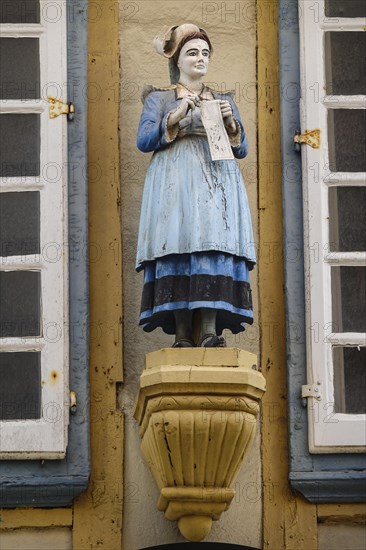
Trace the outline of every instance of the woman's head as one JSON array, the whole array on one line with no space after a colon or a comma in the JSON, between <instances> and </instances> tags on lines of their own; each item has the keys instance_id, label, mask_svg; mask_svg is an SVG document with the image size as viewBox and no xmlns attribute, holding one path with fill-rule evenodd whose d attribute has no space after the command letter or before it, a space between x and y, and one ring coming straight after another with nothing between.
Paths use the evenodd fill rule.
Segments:
<instances>
[{"instance_id":1,"label":"woman's head","mask_svg":"<svg viewBox=\"0 0 366 550\"><path fill-rule=\"evenodd\" d=\"M207 43L210 55L212 54L213 50L211 42L208 36L205 31L201 30L198 32L192 32L183 37L180 41L173 56L177 64L179 57L180 53L182 49L186 44L188 42L192 40L196 40L199 39L204 41Z\"/></svg>"},{"instance_id":2,"label":"woman's head","mask_svg":"<svg viewBox=\"0 0 366 550\"><path fill-rule=\"evenodd\" d=\"M183 74L191 78L200 78L207 73L211 52L211 45L207 38L201 33L194 33L199 36L189 36L185 38L179 46L175 55L174 56L174 61L181 75Z\"/></svg>"},{"instance_id":3,"label":"woman's head","mask_svg":"<svg viewBox=\"0 0 366 550\"><path fill-rule=\"evenodd\" d=\"M172 83L176 83L179 79L181 71L189 70L194 75L194 69L182 66L183 55L186 55L187 43L191 43L194 39L197 43L196 46L201 51L205 50L202 56L207 73L208 62L213 50L209 39L205 30L192 23L185 23L178 26L164 27L160 33L154 38L154 47L158 53L169 59L169 65L171 80ZM192 51L190 57L192 61L195 54ZM180 70L178 67L179 63L181 65ZM196 54L200 56L201 52Z\"/></svg>"}]
</instances>

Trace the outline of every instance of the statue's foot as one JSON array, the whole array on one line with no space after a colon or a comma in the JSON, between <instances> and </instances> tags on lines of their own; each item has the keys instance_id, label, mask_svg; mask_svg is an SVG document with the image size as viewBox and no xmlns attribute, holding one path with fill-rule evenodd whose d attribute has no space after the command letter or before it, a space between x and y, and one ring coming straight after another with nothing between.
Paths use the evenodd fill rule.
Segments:
<instances>
[{"instance_id":1,"label":"statue's foot","mask_svg":"<svg viewBox=\"0 0 366 550\"><path fill-rule=\"evenodd\" d=\"M216 334L205 334L201 339L198 344L198 347L226 347L226 342L224 338L225 337L214 335Z\"/></svg>"},{"instance_id":2,"label":"statue's foot","mask_svg":"<svg viewBox=\"0 0 366 550\"><path fill-rule=\"evenodd\" d=\"M194 342L191 340L187 338L180 338L175 341L172 347L175 348L183 348L194 347Z\"/></svg>"}]
</instances>

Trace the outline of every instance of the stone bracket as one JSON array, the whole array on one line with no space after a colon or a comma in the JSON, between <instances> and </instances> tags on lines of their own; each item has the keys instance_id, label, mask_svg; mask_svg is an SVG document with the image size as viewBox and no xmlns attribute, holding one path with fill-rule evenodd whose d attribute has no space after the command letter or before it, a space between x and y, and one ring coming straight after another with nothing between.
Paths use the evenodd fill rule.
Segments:
<instances>
[{"instance_id":1,"label":"stone bracket","mask_svg":"<svg viewBox=\"0 0 366 550\"><path fill-rule=\"evenodd\" d=\"M160 497L157 505L169 521L178 521L179 529L185 538L192 541L199 541L206 537L212 525L230 505L235 493L231 486L254 437L260 401L265 389L265 380L261 373L252 368L257 363L255 355L235 348L221 349L174 349L168 348L149 354L146 358L146 367L140 378L140 389L134 417L140 424L141 450L160 490Z\"/></svg>"}]
</instances>

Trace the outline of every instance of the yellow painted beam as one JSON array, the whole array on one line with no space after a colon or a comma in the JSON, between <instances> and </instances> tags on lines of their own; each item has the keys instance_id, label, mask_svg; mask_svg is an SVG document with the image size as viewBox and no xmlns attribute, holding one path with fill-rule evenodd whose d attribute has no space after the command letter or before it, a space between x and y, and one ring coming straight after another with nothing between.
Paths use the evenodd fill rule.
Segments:
<instances>
[{"instance_id":1,"label":"yellow painted beam","mask_svg":"<svg viewBox=\"0 0 366 550\"><path fill-rule=\"evenodd\" d=\"M88 143L89 165L89 232L90 254L90 343L91 431L92 471L88 490L74 503L73 547L78 550L101 547L116 550L121 548L123 488L123 416L116 406L118 385L122 380L122 279L120 207L119 154L118 124L119 120L119 58L117 5L115 0L104 0L97 4L90 2L89 29Z\"/></svg>"},{"instance_id":2,"label":"yellow painted beam","mask_svg":"<svg viewBox=\"0 0 366 550\"><path fill-rule=\"evenodd\" d=\"M316 506L308 503L293 494L288 482L287 405L284 292L282 221L281 158L280 139L278 32L277 3L264 0L257 0L258 16L257 36L258 40L258 109L259 221L259 304L261 323L261 343L260 350L262 371L267 380L267 390L263 400L262 441L263 481L263 530L264 550L317 550Z\"/></svg>"},{"instance_id":3,"label":"yellow painted beam","mask_svg":"<svg viewBox=\"0 0 366 550\"><path fill-rule=\"evenodd\" d=\"M27 528L46 528L71 526L73 517L72 508L48 509L43 509L19 508L17 509L4 509L0 510L0 530Z\"/></svg>"},{"instance_id":4,"label":"yellow painted beam","mask_svg":"<svg viewBox=\"0 0 366 550\"><path fill-rule=\"evenodd\" d=\"M319 523L329 523L366 524L366 505L363 503L355 503L353 504L321 504L317 505L317 514Z\"/></svg>"}]
</instances>

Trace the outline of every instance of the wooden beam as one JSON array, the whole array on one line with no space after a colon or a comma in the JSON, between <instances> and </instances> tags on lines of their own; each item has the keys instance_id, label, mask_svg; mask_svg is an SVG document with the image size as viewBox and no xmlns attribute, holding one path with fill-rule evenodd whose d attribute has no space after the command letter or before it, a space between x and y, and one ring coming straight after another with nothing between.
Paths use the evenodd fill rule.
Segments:
<instances>
[{"instance_id":1,"label":"wooden beam","mask_svg":"<svg viewBox=\"0 0 366 550\"><path fill-rule=\"evenodd\" d=\"M117 407L117 395L118 385L122 380L122 276L120 208L119 153L118 125L119 121L119 83L120 79L117 5L114 0L106 0L89 7L89 79L88 97L89 157L89 230L90 274L90 330L91 442L92 468L90 484L86 492L74 504L73 547L79 550L100 547L121 550L122 540L123 468L123 416Z\"/></svg>"},{"instance_id":2,"label":"wooden beam","mask_svg":"<svg viewBox=\"0 0 366 550\"><path fill-rule=\"evenodd\" d=\"M262 431L263 483L263 529L264 549L276 549L317 550L316 506L293 494L288 482L288 452L286 346L284 297L282 199L280 132L280 117L279 106L280 96L278 42L278 3L265 0L257 0L258 74L258 139L259 193L259 305L261 324L261 347L260 351L262 371L267 380L267 390L263 400Z\"/></svg>"},{"instance_id":3,"label":"wooden beam","mask_svg":"<svg viewBox=\"0 0 366 550\"><path fill-rule=\"evenodd\" d=\"M72 508L48 509L16 508L18 509L2 509L0 512L0 530L30 528L46 528L71 526L73 518Z\"/></svg>"}]
</instances>

